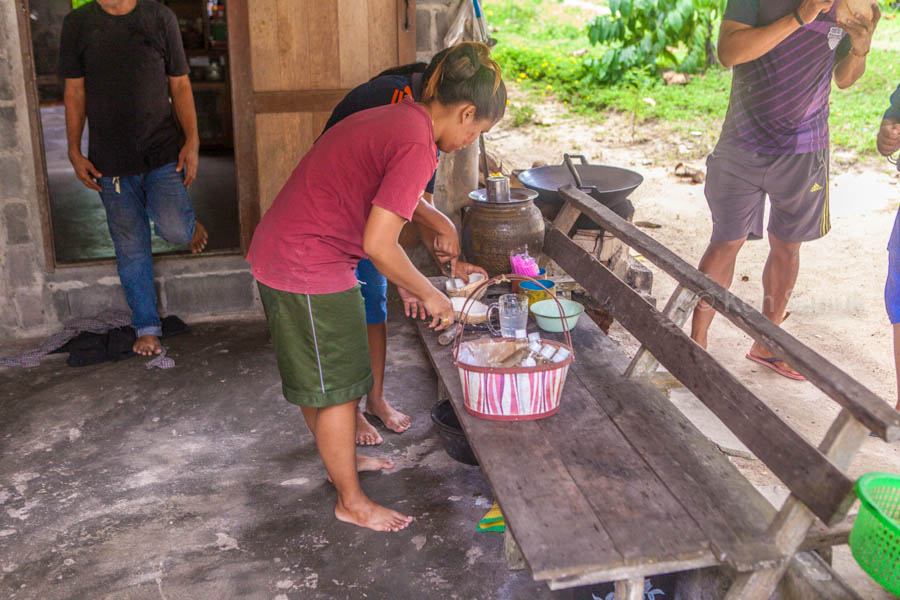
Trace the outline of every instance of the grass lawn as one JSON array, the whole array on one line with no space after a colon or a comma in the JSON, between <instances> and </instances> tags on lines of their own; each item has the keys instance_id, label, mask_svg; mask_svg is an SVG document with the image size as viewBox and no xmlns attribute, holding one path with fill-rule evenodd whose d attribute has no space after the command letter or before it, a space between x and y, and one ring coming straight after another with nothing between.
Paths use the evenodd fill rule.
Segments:
<instances>
[{"instance_id":1,"label":"grass lawn","mask_svg":"<svg viewBox=\"0 0 900 600\"><path fill-rule=\"evenodd\" d=\"M590 45L585 28L589 20L604 10L605 2L587 1L561 3L557 0L487 0L485 4L485 13L498 41L494 55L503 67L506 79L529 91L532 99L552 94L565 103L572 112L588 114L602 121L607 111L631 112L639 121L658 120L676 131L700 130L716 137L728 104L732 72L719 68L710 69L705 75L693 76L686 86L667 86L659 80L636 77L615 86L604 86L591 82L590 60L600 58L607 48ZM889 104L889 96L900 82L900 12L884 10L884 16L879 24L863 78L847 91L834 88L831 98L831 120L832 142L835 149L864 155L876 155L874 139L881 116ZM511 107L511 113L524 123L531 112L526 104Z\"/></svg>"}]
</instances>

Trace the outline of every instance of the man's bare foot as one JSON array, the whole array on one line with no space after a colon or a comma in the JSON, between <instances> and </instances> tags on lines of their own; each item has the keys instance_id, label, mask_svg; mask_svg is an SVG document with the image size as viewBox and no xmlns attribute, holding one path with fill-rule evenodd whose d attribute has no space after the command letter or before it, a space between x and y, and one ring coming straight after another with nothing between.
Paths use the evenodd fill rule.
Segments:
<instances>
[{"instance_id":1,"label":"man's bare foot","mask_svg":"<svg viewBox=\"0 0 900 600\"><path fill-rule=\"evenodd\" d=\"M144 356L149 356L158 355L162 352L162 348L159 339L156 335L148 334L137 338L133 346L133 351L138 354Z\"/></svg>"},{"instance_id":2,"label":"man's bare foot","mask_svg":"<svg viewBox=\"0 0 900 600\"><path fill-rule=\"evenodd\" d=\"M366 404L366 414L374 416L381 420L385 427L396 433L401 433L410 428L411 420L409 416L396 410L386 401L374 402L367 397Z\"/></svg>"},{"instance_id":3,"label":"man's bare foot","mask_svg":"<svg viewBox=\"0 0 900 600\"><path fill-rule=\"evenodd\" d=\"M361 455L356 453L357 471L360 472L388 470L394 467L396 463L392 460ZM331 476L327 474L327 480L333 483Z\"/></svg>"},{"instance_id":4,"label":"man's bare foot","mask_svg":"<svg viewBox=\"0 0 900 600\"><path fill-rule=\"evenodd\" d=\"M338 520L378 531L388 531L395 532L407 528L414 518L376 504L367 498L363 500L352 505L345 505L339 500L334 510L334 514Z\"/></svg>"},{"instance_id":5,"label":"man's bare foot","mask_svg":"<svg viewBox=\"0 0 900 600\"><path fill-rule=\"evenodd\" d=\"M357 424L356 445L366 446L375 445L382 443L383 439L374 427L370 424L361 411L357 411Z\"/></svg>"},{"instance_id":6,"label":"man's bare foot","mask_svg":"<svg viewBox=\"0 0 900 600\"><path fill-rule=\"evenodd\" d=\"M194 232L191 240L189 243L189 248L193 254L198 254L202 252L207 245L208 237L207 231L201 223L195 222Z\"/></svg>"}]
</instances>

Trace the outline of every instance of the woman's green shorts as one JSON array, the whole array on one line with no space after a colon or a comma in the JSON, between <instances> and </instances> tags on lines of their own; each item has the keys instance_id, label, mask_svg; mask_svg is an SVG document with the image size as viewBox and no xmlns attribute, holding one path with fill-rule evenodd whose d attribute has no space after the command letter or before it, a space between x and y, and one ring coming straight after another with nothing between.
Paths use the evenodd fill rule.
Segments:
<instances>
[{"instance_id":1,"label":"woman's green shorts","mask_svg":"<svg viewBox=\"0 0 900 600\"><path fill-rule=\"evenodd\" d=\"M271 333L285 398L290 402L301 406L324 407L340 404L359 398L370 390L374 382L370 365L364 305L359 286L340 293L315 295L298 294L277 290L258 282L259 291Z\"/></svg>"}]
</instances>

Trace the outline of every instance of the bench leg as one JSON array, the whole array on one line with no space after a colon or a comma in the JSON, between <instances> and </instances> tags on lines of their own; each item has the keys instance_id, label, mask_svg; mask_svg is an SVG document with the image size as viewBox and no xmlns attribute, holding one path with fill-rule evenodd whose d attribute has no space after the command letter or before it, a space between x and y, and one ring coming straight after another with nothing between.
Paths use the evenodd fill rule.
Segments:
<instances>
[{"instance_id":1,"label":"bench leg","mask_svg":"<svg viewBox=\"0 0 900 600\"><path fill-rule=\"evenodd\" d=\"M511 533L508 524L504 533L504 553L510 570L518 570L525 569L527 565L521 550Z\"/></svg>"},{"instance_id":2,"label":"bench leg","mask_svg":"<svg viewBox=\"0 0 900 600\"><path fill-rule=\"evenodd\" d=\"M437 379L436 386L436 402L439 403L445 400L449 399L449 393L446 387L440 379Z\"/></svg>"},{"instance_id":3,"label":"bench leg","mask_svg":"<svg viewBox=\"0 0 900 600\"><path fill-rule=\"evenodd\" d=\"M829 546L817 549L815 551L824 562L829 566L833 566L833 548Z\"/></svg>"},{"instance_id":4,"label":"bench leg","mask_svg":"<svg viewBox=\"0 0 900 600\"><path fill-rule=\"evenodd\" d=\"M791 495L771 523L768 532L773 538L777 546L785 556L792 557L797 551L810 528L815 521L815 517L803 503ZM833 422L819 448L838 467L845 470L849 469L852 459L868 436L868 429L853 418L845 408ZM788 561L784 561L779 567L738 575L728 592L725 600L764 600L770 598L788 566Z\"/></svg>"},{"instance_id":5,"label":"bench leg","mask_svg":"<svg viewBox=\"0 0 900 600\"><path fill-rule=\"evenodd\" d=\"M645 589L644 577L639 577L626 580L616 581L614 589L615 595L615 600L643 600Z\"/></svg>"},{"instance_id":6,"label":"bench leg","mask_svg":"<svg viewBox=\"0 0 900 600\"><path fill-rule=\"evenodd\" d=\"M672 294L664 310L663 314L680 327L687 321L699 301L699 296L679 284ZM636 377L649 377L657 370L659 363L642 345L624 373L625 378Z\"/></svg>"}]
</instances>

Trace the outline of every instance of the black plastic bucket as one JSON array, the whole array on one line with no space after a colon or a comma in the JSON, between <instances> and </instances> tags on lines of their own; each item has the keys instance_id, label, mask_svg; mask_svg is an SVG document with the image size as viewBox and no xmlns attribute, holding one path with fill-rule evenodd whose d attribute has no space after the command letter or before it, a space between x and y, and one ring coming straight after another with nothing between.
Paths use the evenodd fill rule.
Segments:
<instances>
[{"instance_id":1,"label":"black plastic bucket","mask_svg":"<svg viewBox=\"0 0 900 600\"><path fill-rule=\"evenodd\" d=\"M435 425L444 448L448 455L459 462L475 466L479 464L467 440L449 400L444 400L434 405L431 411L431 418Z\"/></svg>"}]
</instances>

